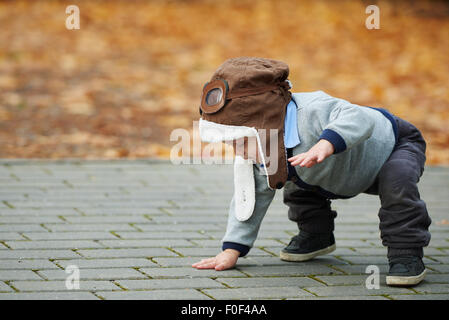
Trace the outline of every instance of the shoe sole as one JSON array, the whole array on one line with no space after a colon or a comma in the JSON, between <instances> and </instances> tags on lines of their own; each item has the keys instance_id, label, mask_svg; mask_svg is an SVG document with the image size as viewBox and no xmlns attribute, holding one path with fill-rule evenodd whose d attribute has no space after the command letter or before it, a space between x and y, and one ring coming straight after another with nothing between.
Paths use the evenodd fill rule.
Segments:
<instances>
[{"instance_id":1,"label":"shoe sole","mask_svg":"<svg viewBox=\"0 0 449 320\"><path fill-rule=\"evenodd\" d=\"M280 254L280 259L284 261L298 262L311 260L312 259L317 256L324 255L332 252L336 250L336 244L334 244L330 246L329 247L305 254L299 254L289 253L281 251Z\"/></svg>"},{"instance_id":2,"label":"shoe sole","mask_svg":"<svg viewBox=\"0 0 449 320\"><path fill-rule=\"evenodd\" d=\"M420 274L416 276L388 276L386 277L386 281L387 285L394 286L412 286L417 284L421 282L424 278L426 273L426 269L424 269L424 271Z\"/></svg>"}]
</instances>

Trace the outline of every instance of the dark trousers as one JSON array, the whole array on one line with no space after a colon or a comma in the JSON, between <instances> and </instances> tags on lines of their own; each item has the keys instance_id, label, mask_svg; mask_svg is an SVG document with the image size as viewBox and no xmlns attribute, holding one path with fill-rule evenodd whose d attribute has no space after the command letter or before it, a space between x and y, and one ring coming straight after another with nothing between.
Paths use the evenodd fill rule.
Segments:
<instances>
[{"instance_id":1,"label":"dark trousers","mask_svg":"<svg viewBox=\"0 0 449 320\"><path fill-rule=\"evenodd\" d=\"M379 227L381 232L382 244L388 247L388 256L412 254L422 256L423 252L422 247L427 246L430 240L430 235L428 228L431 222L425 203L420 197L417 185L424 170L426 143L420 131L412 124L400 118L395 117L398 127L398 140L390 156L384 164L374 182L364 193L380 196L381 207L378 214L380 221ZM290 220L297 222L300 230L315 233L327 233L334 231L334 220L337 215L336 211L331 210L331 201L316 191L302 189L290 182L284 187L284 203L289 207L288 216Z\"/></svg>"}]
</instances>

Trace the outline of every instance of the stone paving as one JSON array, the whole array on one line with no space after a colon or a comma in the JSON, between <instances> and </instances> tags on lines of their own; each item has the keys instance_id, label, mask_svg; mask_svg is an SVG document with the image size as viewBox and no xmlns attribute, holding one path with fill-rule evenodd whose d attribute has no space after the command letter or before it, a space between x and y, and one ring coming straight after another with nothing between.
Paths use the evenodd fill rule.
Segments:
<instances>
[{"instance_id":1,"label":"stone paving","mask_svg":"<svg viewBox=\"0 0 449 320\"><path fill-rule=\"evenodd\" d=\"M282 192L278 191L263 223L255 246L247 257L239 259L236 269L219 272L212 270L197 270L190 267L192 263L219 252L227 218L227 209L232 193L232 165L173 165L169 162L150 160L80 161L8 160L0 160L0 299L295 299L449 299L449 168L427 167L420 183L420 191L433 220L431 244L425 250L425 261L428 271L425 281L415 288L393 288L385 285L385 274L387 270L386 249L381 245L378 228L379 197L364 194L349 200L334 201L333 206L338 212L336 227L337 251L309 262L297 263L282 262L278 257L279 252L297 232L295 224L287 219L287 208L282 202ZM377 265L381 273L379 289L367 289L365 283L369 274L365 273L367 265ZM77 266L81 283L78 289L66 285L67 278L76 275L69 266Z\"/></svg>"}]
</instances>

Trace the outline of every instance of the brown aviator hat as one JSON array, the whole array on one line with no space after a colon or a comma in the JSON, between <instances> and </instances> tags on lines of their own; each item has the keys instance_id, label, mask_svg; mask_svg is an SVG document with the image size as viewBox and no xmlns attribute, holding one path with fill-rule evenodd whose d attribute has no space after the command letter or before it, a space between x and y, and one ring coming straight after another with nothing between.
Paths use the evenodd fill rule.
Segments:
<instances>
[{"instance_id":1,"label":"brown aviator hat","mask_svg":"<svg viewBox=\"0 0 449 320\"><path fill-rule=\"evenodd\" d=\"M240 57L227 60L212 75L211 80L203 88L200 111L203 120L217 124L232 126L242 126L257 129L278 129L279 165L277 170L269 178L271 188L282 188L287 178L287 172L285 154L283 138L284 122L286 107L291 99L290 87L289 82L286 81L289 73L289 67L283 62L269 59L249 57ZM271 137L267 134L267 141Z\"/></svg>"},{"instance_id":2,"label":"brown aviator hat","mask_svg":"<svg viewBox=\"0 0 449 320\"><path fill-rule=\"evenodd\" d=\"M214 72L210 81L204 85L200 108L201 117L199 126L201 139L207 142L213 142L234 140L244 137L257 137L259 152L262 156L268 184L271 189L282 188L287 180L288 174L284 141L284 122L287 104L291 101L290 83L287 79L289 74L288 65L283 62L270 59L250 57L239 57L227 60ZM247 202L247 191L241 190L247 188L251 189L254 182L241 178L246 175L250 178L252 171L252 166L243 170L243 166L234 167L234 182L236 190L240 189L242 194L234 194ZM247 205L247 213L240 220L247 220L252 212L253 203ZM236 163L243 163L236 156ZM274 151L271 146L278 146Z\"/></svg>"}]
</instances>

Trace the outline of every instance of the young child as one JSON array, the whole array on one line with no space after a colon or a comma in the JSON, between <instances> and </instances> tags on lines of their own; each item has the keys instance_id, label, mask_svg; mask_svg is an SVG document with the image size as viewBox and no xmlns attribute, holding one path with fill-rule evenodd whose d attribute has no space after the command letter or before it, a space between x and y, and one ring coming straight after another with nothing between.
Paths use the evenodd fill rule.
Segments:
<instances>
[{"instance_id":1,"label":"young child","mask_svg":"<svg viewBox=\"0 0 449 320\"><path fill-rule=\"evenodd\" d=\"M202 140L209 142L226 141L234 144L236 155L234 166L234 195L231 201L227 229L223 239L222 252L215 257L203 260L191 266L200 269L226 270L235 266L239 257L245 256L253 245L261 223L277 189L284 188L284 203L289 207L288 218L298 224L299 232L280 253L280 259L288 261L304 261L335 251L334 220L337 214L331 207L331 199L347 199L362 193L379 195L381 203L379 213L382 244L388 247L389 270L386 280L388 285L416 285L424 278L423 247L428 245L430 238L428 228L431 222L424 201L420 199L417 184L424 170L426 144L419 130L410 123L393 115L385 109L359 106L342 99L335 98L321 91L301 93L290 93L289 70L285 63L271 59L240 57L225 61L212 76L212 80L204 86L200 109L200 135ZM255 148L250 149L250 141L254 141ZM254 159L249 164L243 159Z\"/></svg>"}]
</instances>

